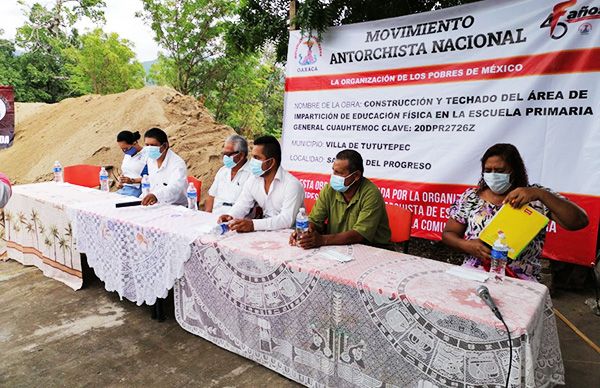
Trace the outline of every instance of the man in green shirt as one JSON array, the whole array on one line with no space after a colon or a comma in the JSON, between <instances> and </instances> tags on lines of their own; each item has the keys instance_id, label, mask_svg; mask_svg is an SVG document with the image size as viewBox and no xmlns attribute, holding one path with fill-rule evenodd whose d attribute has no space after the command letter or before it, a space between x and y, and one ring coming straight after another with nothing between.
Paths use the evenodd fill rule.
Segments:
<instances>
[{"instance_id":1,"label":"man in green shirt","mask_svg":"<svg viewBox=\"0 0 600 388\"><path fill-rule=\"evenodd\" d=\"M388 247L390 243L391 233L384 200L377 186L363 176L364 170L362 156L355 150L343 150L337 154L333 166L333 172L329 184L322 189L309 217L309 231L299 236L294 231L290 237L290 244L299 246L306 249L327 245L344 245L360 243L383 247Z\"/></svg>"}]
</instances>

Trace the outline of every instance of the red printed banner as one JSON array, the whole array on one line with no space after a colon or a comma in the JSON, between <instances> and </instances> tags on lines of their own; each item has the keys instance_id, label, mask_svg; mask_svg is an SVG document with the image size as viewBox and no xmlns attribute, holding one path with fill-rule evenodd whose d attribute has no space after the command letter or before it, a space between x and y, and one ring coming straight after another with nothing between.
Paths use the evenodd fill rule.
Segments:
<instances>
[{"instance_id":1,"label":"red printed banner","mask_svg":"<svg viewBox=\"0 0 600 388\"><path fill-rule=\"evenodd\" d=\"M343 74L303 77L286 77L285 90L290 92L301 91L374 87L412 85L499 79L523 77L600 71L600 48L590 50L580 50L555 52L536 55L502 58L480 61L444 64L438 65Z\"/></svg>"},{"instance_id":2,"label":"red printed banner","mask_svg":"<svg viewBox=\"0 0 600 388\"><path fill-rule=\"evenodd\" d=\"M411 230L411 236L434 240L439 240L447 220L449 207L468 188L474 186L393 181L382 179L371 179L379 188L387 204L398 205L410 210L413 214L413 222ZM590 266L594 265L595 259L596 245L589 242L595 242L598 234L598 225L600 218L600 202L597 197L562 193L568 198L586 210L590 219L590 227L576 232L570 232L563 229L555 222L551 221L547 227L547 235L543 253L544 257ZM320 191L329 181L330 176L324 174L306 173L292 171L291 173L301 181L305 189L307 199L317 199ZM565 250L566 245L569 249Z\"/></svg>"}]
</instances>

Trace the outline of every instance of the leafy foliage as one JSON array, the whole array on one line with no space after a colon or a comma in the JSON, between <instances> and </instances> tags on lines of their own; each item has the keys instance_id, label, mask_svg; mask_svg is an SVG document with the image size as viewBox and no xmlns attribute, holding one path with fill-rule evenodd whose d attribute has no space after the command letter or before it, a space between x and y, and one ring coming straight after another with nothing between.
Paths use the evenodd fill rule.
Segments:
<instances>
[{"instance_id":1,"label":"leafy foliage","mask_svg":"<svg viewBox=\"0 0 600 388\"><path fill-rule=\"evenodd\" d=\"M64 98L79 94L69 83L70 74L68 70L70 63L65 54L65 50L78 44L79 38L78 30L72 28L79 17L87 17L95 21L103 21L104 16L103 9L105 5L103 0L54 0L49 6L36 3L28 8L23 0L19 0L27 17L25 24L17 29L15 43L26 50L22 55L16 55L14 49L14 43L3 40L5 49L2 54L6 60L0 63L0 83L15 85L15 96L18 101L28 101L57 102Z\"/></svg>"},{"instance_id":2,"label":"leafy foliage","mask_svg":"<svg viewBox=\"0 0 600 388\"><path fill-rule=\"evenodd\" d=\"M222 55L223 37L229 23L228 19L234 15L236 1L230 0L143 0L144 11L138 15L148 22L155 34L155 39L168 53L169 61L162 61L163 74L174 78L169 79L171 85L184 94L190 94L199 88L205 74L202 64L207 61Z\"/></svg>"},{"instance_id":3,"label":"leafy foliage","mask_svg":"<svg viewBox=\"0 0 600 388\"><path fill-rule=\"evenodd\" d=\"M66 55L69 60L67 67L68 71L72 74L68 82L72 89L82 94L94 93L99 94L106 94L123 92L131 88L143 88L145 72L142 65L136 59L130 42L124 39L120 39L116 33L105 34L101 29L97 29L90 33L80 37L80 47L71 47L65 50Z\"/></svg>"},{"instance_id":4,"label":"leafy foliage","mask_svg":"<svg viewBox=\"0 0 600 388\"><path fill-rule=\"evenodd\" d=\"M395 17L473 2L479 0L421 0L417 1L381 0L305 0L297 3L297 12L294 21L295 27L305 32L311 31L320 34L331 26ZM240 17L239 21L230 31L229 40L234 43L236 48L243 52L254 51L266 45L272 45L276 46L277 60L283 62L287 54L290 0L244 0L239 13Z\"/></svg>"},{"instance_id":5,"label":"leafy foliage","mask_svg":"<svg viewBox=\"0 0 600 388\"><path fill-rule=\"evenodd\" d=\"M273 56L265 55L260 51L236 54L229 50L225 40L226 34L234 24L232 21L236 11L235 1L219 0L144 0L144 13L140 15L152 26L158 43L167 50L150 69L150 80L159 85L169 85L184 94L189 94L203 99L207 108L212 111L217 121L223 122L235 128L239 132L251 136L265 132L278 134L281 130L281 121L283 106L283 69L274 63Z\"/></svg>"},{"instance_id":6,"label":"leafy foliage","mask_svg":"<svg viewBox=\"0 0 600 388\"><path fill-rule=\"evenodd\" d=\"M37 2L28 7L24 1L19 0L28 19L22 27L18 27L15 42L0 39L0 83L14 85L16 101L57 102L64 98L90 93L113 93L144 85L144 72L142 66L137 62L130 42L119 39L116 34L106 34L99 30L81 36L74 25L81 17L100 23L104 22L104 0L54 0L50 3ZM15 54L15 44L26 50L20 55Z\"/></svg>"}]
</instances>

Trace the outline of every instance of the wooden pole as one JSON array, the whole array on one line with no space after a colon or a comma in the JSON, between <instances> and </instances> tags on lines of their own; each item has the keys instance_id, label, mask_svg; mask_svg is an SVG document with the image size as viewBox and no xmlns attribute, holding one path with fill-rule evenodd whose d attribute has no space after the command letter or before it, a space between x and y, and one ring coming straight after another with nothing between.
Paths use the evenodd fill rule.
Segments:
<instances>
[{"instance_id":1,"label":"wooden pole","mask_svg":"<svg viewBox=\"0 0 600 388\"><path fill-rule=\"evenodd\" d=\"M296 28L294 18L295 20L296 15L297 5L296 0L290 0L290 4L289 21L289 29L291 30L295 30Z\"/></svg>"},{"instance_id":2,"label":"wooden pole","mask_svg":"<svg viewBox=\"0 0 600 388\"><path fill-rule=\"evenodd\" d=\"M586 343L593 349L600 354L600 347L591 340L582 332L571 322L561 313L555 308L553 308L553 310L556 316L557 316L571 329Z\"/></svg>"}]
</instances>

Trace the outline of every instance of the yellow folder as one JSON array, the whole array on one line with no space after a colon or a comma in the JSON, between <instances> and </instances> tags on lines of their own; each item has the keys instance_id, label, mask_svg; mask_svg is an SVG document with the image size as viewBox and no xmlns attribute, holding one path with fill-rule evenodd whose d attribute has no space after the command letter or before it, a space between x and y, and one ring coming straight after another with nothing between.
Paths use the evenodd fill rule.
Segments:
<instances>
[{"instance_id":1,"label":"yellow folder","mask_svg":"<svg viewBox=\"0 0 600 388\"><path fill-rule=\"evenodd\" d=\"M549 222L548 218L531 207L527 206L517 209L505 203L501 208L480 233L479 238L483 241L492 246L498 237L498 231L502 231L505 234L506 242L509 247L508 257L512 259L517 258L522 251L533 239Z\"/></svg>"}]
</instances>

